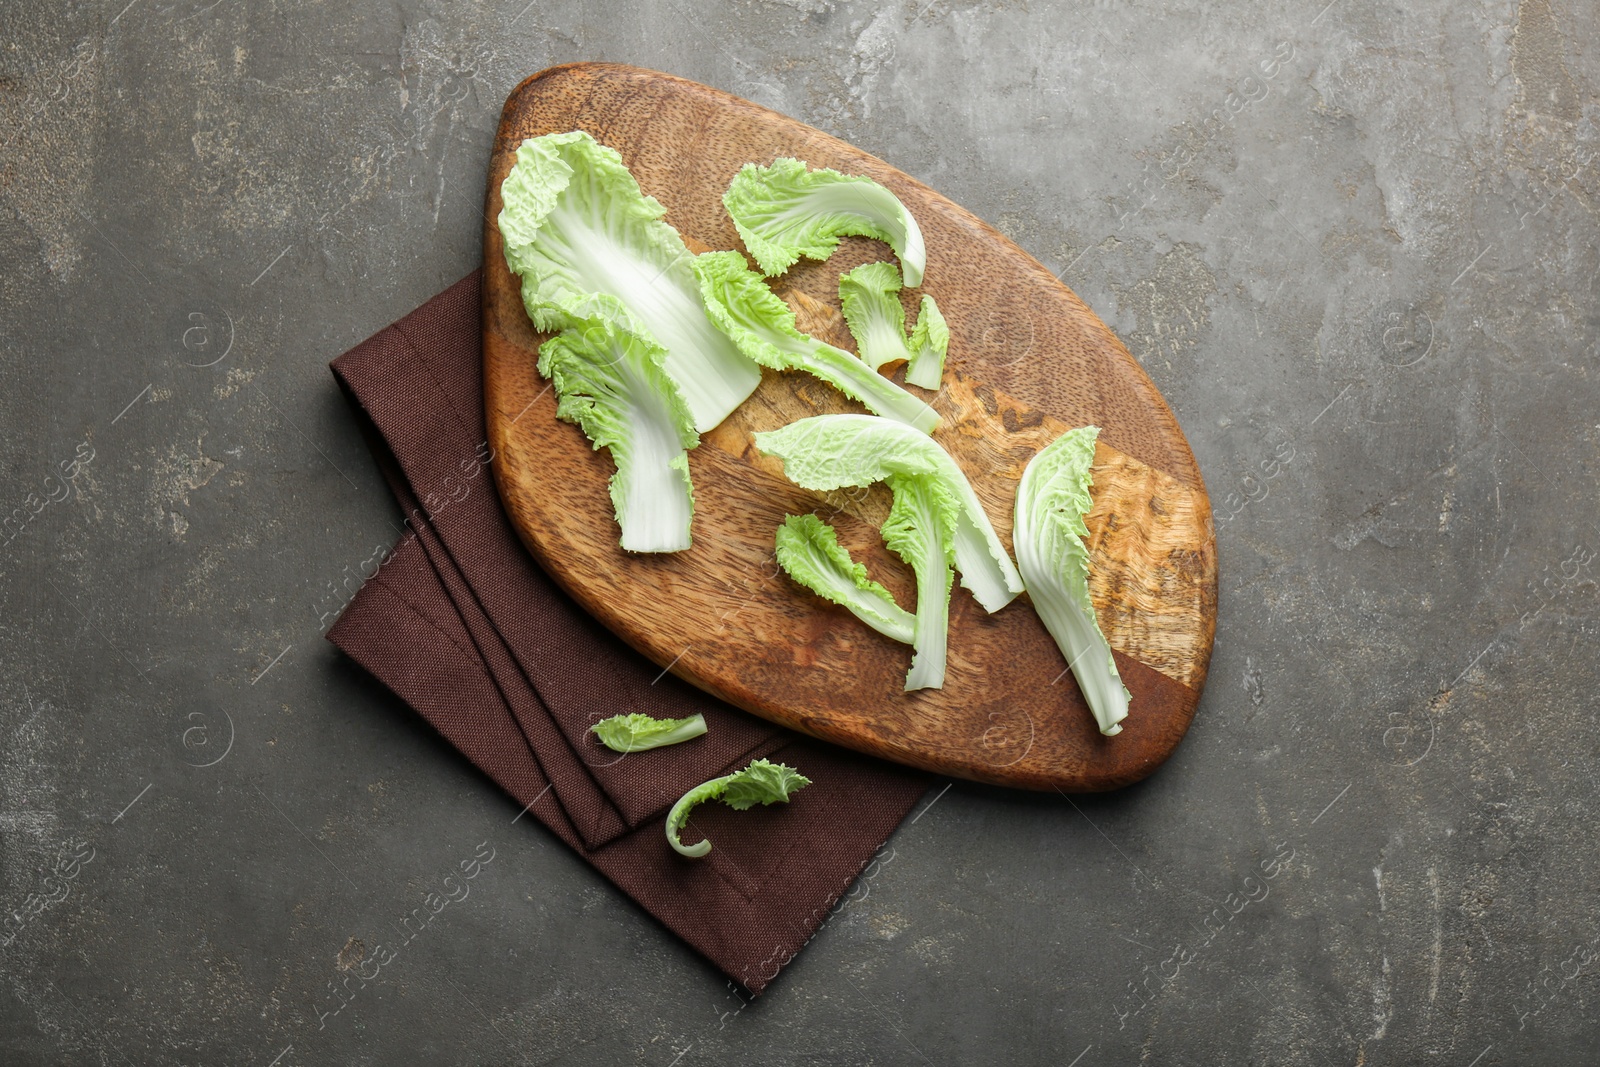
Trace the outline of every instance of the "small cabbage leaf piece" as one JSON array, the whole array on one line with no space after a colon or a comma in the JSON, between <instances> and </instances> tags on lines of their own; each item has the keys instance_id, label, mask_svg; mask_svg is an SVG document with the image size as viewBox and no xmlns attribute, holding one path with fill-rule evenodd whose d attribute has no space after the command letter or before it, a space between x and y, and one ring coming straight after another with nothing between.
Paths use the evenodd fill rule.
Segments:
<instances>
[{"instance_id":1,"label":"small cabbage leaf piece","mask_svg":"<svg viewBox=\"0 0 1600 1067\"><path fill-rule=\"evenodd\" d=\"M785 764L773 764L765 759L757 759L740 771L702 783L687 792L673 805L666 818L666 836L671 847L680 854L693 858L704 857L713 847L708 839L686 847L680 840L680 833L694 807L702 802L717 799L737 810L745 810L757 804L769 804L788 801L794 792L810 784L811 780Z\"/></svg>"},{"instance_id":2,"label":"small cabbage leaf piece","mask_svg":"<svg viewBox=\"0 0 1600 1067\"><path fill-rule=\"evenodd\" d=\"M940 388L949 339L948 326L931 294L923 294L916 325L908 340L904 327L904 311L898 296L902 286L899 271L891 263L868 263L842 276L839 289L843 316L855 339L862 360L877 370L897 361L907 361L906 382L922 388L936 390Z\"/></svg>"},{"instance_id":3,"label":"small cabbage leaf piece","mask_svg":"<svg viewBox=\"0 0 1600 1067\"><path fill-rule=\"evenodd\" d=\"M517 150L514 164L501 186L503 206L497 220L509 269L520 277L523 301L537 329L553 333L593 317L604 317L666 349L665 370L681 390L699 432L713 428L755 390L761 373L707 318L690 266L692 257L676 230L662 220L665 208L652 197L645 196L615 150L600 144L583 131L529 138Z\"/></svg>"},{"instance_id":4,"label":"small cabbage leaf piece","mask_svg":"<svg viewBox=\"0 0 1600 1067\"><path fill-rule=\"evenodd\" d=\"M914 569L917 583L914 654L904 689L942 688L945 675L949 607L955 559L955 534L962 503L939 476L892 474L887 480L893 494L893 505L881 530L886 546Z\"/></svg>"},{"instance_id":5,"label":"small cabbage leaf piece","mask_svg":"<svg viewBox=\"0 0 1600 1067\"><path fill-rule=\"evenodd\" d=\"M579 426L597 449L608 448L617 468L609 484L623 549L635 552L673 552L690 548L693 496L686 451L699 444L687 406L663 368L665 353L658 345L601 317L581 321L541 345L537 370L550 380L558 397L557 416Z\"/></svg>"},{"instance_id":6,"label":"small cabbage leaf piece","mask_svg":"<svg viewBox=\"0 0 1600 1067\"><path fill-rule=\"evenodd\" d=\"M739 252L723 251L697 255L693 265L710 318L755 363L777 370L800 370L815 376L880 415L928 433L939 424L939 414L920 399L874 371L853 355L797 330L793 311L747 263Z\"/></svg>"},{"instance_id":7,"label":"small cabbage leaf piece","mask_svg":"<svg viewBox=\"0 0 1600 1067\"><path fill-rule=\"evenodd\" d=\"M1062 651L1103 734L1112 736L1122 731L1121 721L1127 717L1130 694L1122 683L1109 645L1099 626L1088 588L1089 555L1084 542L1088 532L1084 519L1091 505L1092 464L1099 428L1088 426L1067 431L1033 457L1024 471L1017 495L1013 538L1019 566L1036 611Z\"/></svg>"},{"instance_id":8,"label":"small cabbage leaf piece","mask_svg":"<svg viewBox=\"0 0 1600 1067\"><path fill-rule=\"evenodd\" d=\"M932 295L923 294L917 321L910 338L909 345L911 353L906 372L906 382L922 388L936 390L941 387L949 340L948 326Z\"/></svg>"},{"instance_id":9,"label":"small cabbage leaf piece","mask_svg":"<svg viewBox=\"0 0 1600 1067\"><path fill-rule=\"evenodd\" d=\"M680 743L701 736L708 731L703 715L698 714L678 719L658 719L642 713L618 714L593 724L590 729L607 748L620 753L638 752Z\"/></svg>"},{"instance_id":10,"label":"small cabbage leaf piece","mask_svg":"<svg viewBox=\"0 0 1600 1067\"><path fill-rule=\"evenodd\" d=\"M920 286L927 262L923 238L915 219L894 194L870 178L846 175L831 169L808 170L801 160L780 156L769 168L747 163L734 177L722 200L748 250L768 277L782 274L802 256L823 261L831 255L843 235L859 235L884 241L894 249L902 265L907 286Z\"/></svg>"},{"instance_id":11,"label":"small cabbage leaf piece","mask_svg":"<svg viewBox=\"0 0 1600 1067\"><path fill-rule=\"evenodd\" d=\"M889 591L869 577L866 567L853 559L847 550L838 543L836 530L813 514L787 516L776 532L776 559L791 579L826 600L845 608L878 633L902 643L912 644L915 630L915 618L897 605Z\"/></svg>"},{"instance_id":12,"label":"small cabbage leaf piece","mask_svg":"<svg viewBox=\"0 0 1600 1067\"><path fill-rule=\"evenodd\" d=\"M954 538L955 566L967 588L988 612L998 611L1023 591L1023 582L959 465L931 438L892 420L857 414L831 414L797 420L777 430L755 433L756 446L763 452L781 458L788 479L808 490L824 492L845 487L864 486L898 475L936 478L959 505Z\"/></svg>"},{"instance_id":13,"label":"small cabbage leaf piece","mask_svg":"<svg viewBox=\"0 0 1600 1067\"><path fill-rule=\"evenodd\" d=\"M904 325L904 311L898 295L902 287L900 271L891 263L877 262L862 265L842 276L838 285L843 317L855 340L860 359L877 371L889 364L910 359L912 351L908 348Z\"/></svg>"}]
</instances>

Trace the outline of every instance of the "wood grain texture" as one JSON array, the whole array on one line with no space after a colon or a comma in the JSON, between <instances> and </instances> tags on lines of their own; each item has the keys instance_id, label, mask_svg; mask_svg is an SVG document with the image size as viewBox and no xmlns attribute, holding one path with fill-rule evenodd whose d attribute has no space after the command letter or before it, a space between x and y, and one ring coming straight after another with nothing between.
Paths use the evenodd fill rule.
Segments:
<instances>
[{"instance_id":1,"label":"wood grain texture","mask_svg":"<svg viewBox=\"0 0 1600 1067\"><path fill-rule=\"evenodd\" d=\"M989 225L874 157L803 124L703 85L626 66L582 64L549 69L520 84L507 101L490 166L485 228L484 333L486 406L496 479L514 524L537 559L589 612L653 661L724 699L772 721L856 749L944 774L1026 788L1083 791L1117 788L1146 776L1171 754L1192 718L1210 659L1216 604L1216 565L1208 499L1191 452L1163 399L1123 346L1065 286ZM689 454L697 501L691 550L661 557L622 553L605 488L613 466L573 427L554 419L555 399L533 367L539 343L504 260L498 229L499 189L522 139L579 128L615 149L693 249L743 248L719 198L740 165L787 155L877 180L898 194L920 222L929 250L925 285L901 294L911 317L923 291L935 295L953 333L944 385L931 402L945 420L934 436L961 464L1008 547L1016 486L1028 459L1063 430L1090 422L1102 427L1090 515L1091 594L1133 699L1122 734L1100 736L1062 657L1024 597L990 616L958 585L952 603L946 688L903 693L911 653L791 583L773 563L773 533L785 514L814 511L837 527L840 539L908 609L914 602L911 573L883 547L877 528L890 503L884 487L813 495L784 480L779 462L756 452L750 435L813 414L862 409L807 375L766 373L754 396ZM828 262L803 261L775 283L804 330L853 351L838 310L838 275L891 253L879 243L848 237Z\"/></svg>"}]
</instances>

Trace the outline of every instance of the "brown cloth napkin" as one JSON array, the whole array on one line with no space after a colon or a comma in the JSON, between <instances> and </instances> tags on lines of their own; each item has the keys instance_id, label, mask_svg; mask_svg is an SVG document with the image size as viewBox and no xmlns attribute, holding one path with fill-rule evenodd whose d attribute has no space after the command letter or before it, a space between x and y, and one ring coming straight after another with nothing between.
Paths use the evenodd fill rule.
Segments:
<instances>
[{"instance_id":1,"label":"brown cloth napkin","mask_svg":"<svg viewBox=\"0 0 1600 1067\"><path fill-rule=\"evenodd\" d=\"M535 817L655 917L755 995L808 941L831 908L926 789L929 777L789 733L723 704L651 664L606 631L555 586L524 549L502 509L493 481L483 415L478 273L474 273L331 363L334 374L356 409L377 461L407 517L407 532L330 629L328 638L426 719ZM708 836L715 846L704 860L686 860L667 846L664 813L687 788L740 767L759 755L789 763L814 781L788 803L736 813L716 803L697 808L686 837ZM709 732L692 742L622 757L599 745L587 729L599 719L631 711L672 718L702 712Z\"/></svg>"}]
</instances>

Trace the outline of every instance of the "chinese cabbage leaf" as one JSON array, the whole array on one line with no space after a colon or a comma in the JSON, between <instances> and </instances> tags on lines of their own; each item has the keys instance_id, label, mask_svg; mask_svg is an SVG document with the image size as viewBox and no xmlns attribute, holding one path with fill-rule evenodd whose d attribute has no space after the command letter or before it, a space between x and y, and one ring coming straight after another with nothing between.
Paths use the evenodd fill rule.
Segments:
<instances>
[{"instance_id":1,"label":"chinese cabbage leaf","mask_svg":"<svg viewBox=\"0 0 1600 1067\"><path fill-rule=\"evenodd\" d=\"M830 169L808 170L801 160L780 156L769 168L747 163L734 177L722 200L748 250L768 276L782 274L802 256L823 261L831 255L843 235L859 235L884 241L894 249L902 264L906 285L920 286L927 261L923 238L915 219L894 194L870 178L845 175Z\"/></svg>"},{"instance_id":2,"label":"chinese cabbage leaf","mask_svg":"<svg viewBox=\"0 0 1600 1067\"><path fill-rule=\"evenodd\" d=\"M1018 488L1013 536L1019 566L1034 607L1062 651L1103 734L1121 733L1130 695L1121 680L1110 647L1098 624L1088 586L1089 555L1083 539L1089 534L1083 518L1091 507L1092 462L1099 428L1087 425L1064 433L1029 461Z\"/></svg>"},{"instance_id":3,"label":"chinese cabbage leaf","mask_svg":"<svg viewBox=\"0 0 1600 1067\"><path fill-rule=\"evenodd\" d=\"M950 594L952 589L956 527L962 504L937 474L893 474L887 479L893 494L893 504L881 531L886 545L914 569L917 583L914 656L905 684L906 691L944 686Z\"/></svg>"},{"instance_id":4,"label":"chinese cabbage leaf","mask_svg":"<svg viewBox=\"0 0 1600 1067\"><path fill-rule=\"evenodd\" d=\"M922 298L917 321L909 340L911 355L906 372L906 382L923 388L937 390L941 387L943 371L949 342L948 326L933 297L926 293Z\"/></svg>"},{"instance_id":5,"label":"chinese cabbage leaf","mask_svg":"<svg viewBox=\"0 0 1600 1067\"><path fill-rule=\"evenodd\" d=\"M582 320L603 317L660 345L666 352L665 371L681 390L698 431L710 430L755 390L761 373L708 319L690 267L691 256L676 230L661 219L665 210L654 198L645 196L615 150L600 144L583 131L528 138L517 150L514 164L501 186L503 206L497 220L509 269L520 277L523 303L538 330L558 332Z\"/></svg>"},{"instance_id":6,"label":"chinese cabbage leaf","mask_svg":"<svg viewBox=\"0 0 1600 1067\"><path fill-rule=\"evenodd\" d=\"M900 272L892 263L876 262L863 265L840 277L839 292L843 317L855 340L859 357L876 371L893 362L908 360L913 355L907 343L904 325L904 311L898 295L902 287Z\"/></svg>"},{"instance_id":7,"label":"chinese cabbage leaf","mask_svg":"<svg viewBox=\"0 0 1600 1067\"><path fill-rule=\"evenodd\" d=\"M679 836L693 807L708 800L718 799L736 810L745 810L759 803L764 805L788 801L793 793L810 784L810 780L785 764L773 764L765 759L756 759L743 770L705 782L684 794L671 808L666 819L666 836L671 847L682 855L693 858L703 857L711 851L711 842L707 839L689 846L682 845Z\"/></svg>"},{"instance_id":8,"label":"chinese cabbage leaf","mask_svg":"<svg viewBox=\"0 0 1600 1067\"><path fill-rule=\"evenodd\" d=\"M696 256L693 265L710 317L749 359L774 370L800 370L812 374L878 414L928 433L939 424L939 414L920 399L874 371L855 356L797 330L794 313L737 252L721 251Z\"/></svg>"},{"instance_id":9,"label":"chinese cabbage leaf","mask_svg":"<svg viewBox=\"0 0 1600 1067\"><path fill-rule=\"evenodd\" d=\"M663 369L665 354L659 346L602 318L582 320L542 344L537 367L550 380L558 398L557 416L580 427L596 449L607 448L616 466L609 489L624 549L636 552L671 552L690 548L693 496L686 451L699 443L686 404Z\"/></svg>"},{"instance_id":10,"label":"chinese cabbage leaf","mask_svg":"<svg viewBox=\"0 0 1600 1067\"><path fill-rule=\"evenodd\" d=\"M913 642L915 621L913 616L899 607L887 589L870 579L865 566L854 560L846 549L838 543L836 531L813 514L787 516L776 532L776 559L791 579L825 599L847 609L868 626L887 637L906 644Z\"/></svg>"},{"instance_id":11,"label":"chinese cabbage leaf","mask_svg":"<svg viewBox=\"0 0 1600 1067\"><path fill-rule=\"evenodd\" d=\"M678 719L660 719L641 713L616 715L593 724L590 729L605 746L616 752L627 754L680 743L703 735L708 731L703 715L698 714Z\"/></svg>"},{"instance_id":12,"label":"chinese cabbage leaf","mask_svg":"<svg viewBox=\"0 0 1600 1067\"><path fill-rule=\"evenodd\" d=\"M963 583L988 612L998 611L1023 590L1023 582L988 518L981 502L954 459L933 439L892 420L854 414L832 414L801 419L776 430L754 434L758 449L781 458L788 480L813 491L827 491L848 486L865 486L898 475L935 477L958 504L953 557Z\"/></svg>"}]
</instances>

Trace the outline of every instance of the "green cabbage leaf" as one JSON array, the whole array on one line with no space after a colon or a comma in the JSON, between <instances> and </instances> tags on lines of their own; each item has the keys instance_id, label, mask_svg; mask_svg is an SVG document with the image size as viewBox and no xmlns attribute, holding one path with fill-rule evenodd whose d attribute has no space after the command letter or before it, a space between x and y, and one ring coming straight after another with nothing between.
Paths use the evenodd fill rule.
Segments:
<instances>
[{"instance_id":1,"label":"green cabbage leaf","mask_svg":"<svg viewBox=\"0 0 1600 1067\"><path fill-rule=\"evenodd\" d=\"M1033 457L1025 469L1017 494L1013 540L1020 570L1034 607L1066 658L1102 734L1118 734L1127 715L1130 695L1120 679L1112 652L1097 620L1088 587L1089 555L1084 540L1088 533L1084 518L1091 506L1092 465L1099 428L1088 426L1067 431Z\"/></svg>"},{"instance_id":2,"label":"green cabbage leaf","mask_svg":"<svg viewBox=\"0 0 1600 1067\"><path fill-rule=\"evenodd\" d=\"M874 630L894 640L908 644L912 643L915 630L915 618L897 605L889 591L869 577L866 567L853 559L845 548L838 543L836 531L813 514L787 516L776 532L776 560L791 579L826 600L845 608Z\"/></svg>"},{"instance_id":3,"label":"green cabbage leaf","mask_svg":"<svg viewBox=\"0 0 1600 1067\"><path fill-rule=\"evenodd\" d=\"M699 444L686 404L663 368L665 352L657 345L602 318L580 320L541 346L537 369L550 380L558 398L557 416L580 427L596 449L607 448L617 468L610 481L610 492L624 550L636 552L673 552L690 548L693 494L686 452Z\"/></svg>"},{"instance_id":4,"label":"green cabbage leaf","mask_svg":"<svg viewBox=\"0 0 1600 1067\"><path fill-rule=\"evenodd\" d=\"M922 400L882 376L853 355L797 330L793 311L735 251L709 252L694 258L693 271L699 282L710 319L754 362L775 370L800 370L817 377L875 413L928 433L939 424L939 415Z\"/></svg>"},{"instance_id":5,"label":"green cabbage leaf","mask_svg":"<svg viewBox=\"0 0 1600 1067\"><path fill-rule=\"evenodd\" d=\"M800 419L777 430L755 433L756 446L763 452L781 458L788 479L806 489L821 492L847 487L870 485L896 475L934 478L957 505L954 538L954 560L963 584L986 610L994 613L1023 591L1023 582L987 516L981 502L955 460L933 439L893 420L858 414L832 414Z\"/></svg>"},{"instance_id":6,"label":"green cabbage leaf","mask_svg":"<svg viewBox=\"0 0 1600 1067\"><path fill-rule=\"evenodd\" d=\"M517 149L514 164L501 186L503 206L497 220L509 269L520 277L524 305L538 330L553 333L600 316L659 345L666 351L664 370L681 391L698 432L712 429L756 389L761 373L707 317L690 265L693 258L675 229L662 220L665 210L654 198L644 195L615 150L599 144L588 133L577 131L526 139Z\"/></svg>"},{"instance_id":7,"label":"green cabbage leaf","mask_svg":"<svg viewBox=\"0 0 1600 1067\"><path fill-rule=\"evenodd\" d=\"M962 503L938 474L891 474L887 481L893 493L893 504L881 531L887 547L913 568L917 582L914 653L904 689L942 688L945 676L950 594L952 590L956 529Z\"/></svg>"},{"instance_id":8,"label":"green cabbage leaf","mask_svg":"<svg viewBox=\"0 0 1600 1067\"><path fill-rule=\"evenodd\" d=\"M765 805L788 801L794 792L810 784L810 780L785 764L773 764L765 759L757 759L740 771L705 782L688 791L671 807L666 820L666 837L672 848L682 855L693 858L703 857L713 848L709 839L685 846L680 839L680 834L693 808L699 804L711 800L719 800L736 810L745 810L757 804Z\"/></svg>"},{"instance_id":9,"label":"green cabbage leaf","mask_svg":"<svg viewBox=\"0 0 1600 1067\"><path fill-rule=\"evenodd\" d=\"M909 340L910 356L905 376L907 383L935 391L941 387L949 340L948 326L932 295L924 294L920 306L917 321Z\"/></svg>"},{"instance_id":10,"label":"green cabbage leaf","mask_svg":"<svg viewBox=\"0 0 1600 1067\"><path fill-rule=\"evenodd\" d=\"M687 718L673 719L660 719L641 713L616 715L593 724L590 729L607 748L620 753L638 752L680 743L703 735L708 731L703 715L697 713Z\"/></svg>"},{"instance_id":11,"label":"green cabbage leaf","mask_svg":"<svg viewBox=\"0 0 1600 1067\"><path fill-rule=\"evenodd\" d=\"M838 285L843 317L855 340L860 359L877 371L894 362L907 360L913 355L907 343L904 324L904 311L898 295L902 287L900 271L891 263L877 262L862 265L842 276Z\"/></svg>"},{"instance_id":12,"label":"green cabbage leaf","mask_svg":"<svg viewBox=\"0 0 1600 1067\"><path fill-rule=\"evenodd\" d=\"M920 286L926 265L925 241L914 218L895 195L874 180L829 169L809 170L801 160L781 156L769 168L747 163L735 176L722 200L749 252L768 276L782 274L801 257L827 260L843 235L859 235L883 241L892 247L901 261L907 286Z\"/></svg>"}]
</instances>

